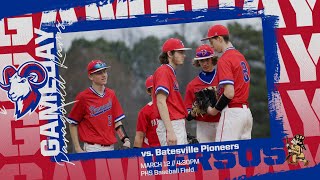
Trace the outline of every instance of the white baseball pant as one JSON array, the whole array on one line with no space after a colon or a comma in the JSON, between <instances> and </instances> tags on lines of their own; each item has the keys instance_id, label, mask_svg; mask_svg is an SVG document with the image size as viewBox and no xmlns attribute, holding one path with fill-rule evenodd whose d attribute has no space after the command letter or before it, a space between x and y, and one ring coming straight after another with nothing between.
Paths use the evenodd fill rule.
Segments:
<instances>
[{"instance_id":1,"label":"white baseball pant","mask_svg":"<svg viewBox=\"0 0 320 180\"><path fill-rule=\"evenodd\" d=\"M187 135L185 125L185 119L178 119L180 120L175 120L171 121L173 128L174 131L176 135L177 139L177 145L179 145L188 144L187 137ZM166 129L164 124L162 120L158 120L158 125L156 130L161 146L167 146L167 142Z\"/></svg>"},{"instance_id":2,"label":"white baseball pant","mask_svg":"<svg viewBox=\"0 0 320 180\"><path fill-rule=\"evenodd\" d=\"M106 146L98 144L92 144L84 143L84 151L89 152L95 152L106 151L110 151L114 150L114 145Z\"/></svg>"},{"instance_id":3,"label":"white baseball pant","mask_svg":"<svg viewBox=\"0 0 320 180\"><path fill-rule=\"evenodd\" d=\"M199 143L203 143L214 142L215 140L216 134L218 123L219 122L211 122L197 121L197 127L196 132L197 138L199 142Z\"/></svg>"},{"instance_id":4,"label":"white baseball pant","mask_svg":"<svg viewBox=\"0 0 320 180\"><path fill-rule=\"evenodd\" d=\"M246 106L248 105L243 105L243 107L241 108L232 108L226 107L222 110L216 134L216 142L227 141L240 140L251 139L251 134L253 122L253 118L250 109Z\"/></svg>"}]
</instances>

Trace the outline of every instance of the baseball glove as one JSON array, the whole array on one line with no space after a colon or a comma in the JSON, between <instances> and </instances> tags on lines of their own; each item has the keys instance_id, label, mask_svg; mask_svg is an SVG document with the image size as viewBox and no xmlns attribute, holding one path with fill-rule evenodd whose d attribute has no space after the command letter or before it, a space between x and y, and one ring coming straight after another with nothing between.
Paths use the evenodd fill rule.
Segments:
<instances>
[{"instance_id":1,"label":"baseball glove","mask_svg":"<svg viewBox=\"0 0 320 180\"><path fill-rule=\"evenodd\" d=\"M187 136L188 144L198 144L199 142L195 136L192 136L188 131Z\"/></svg>"},{"instance_id":2,"label":"baseball glove","mask_svg":"<svg viewBox=\"0 0 320 180\"><path fill-rule=\"evenodd\" d=\"M216 104L217 100L217 91L215 86L213 87L208 87L202 90L195 93L195 101L193 104L192 111L196 116L205 114L207 113L207 109L209 106L213 106Z\"/></svg>"}]
</instances>

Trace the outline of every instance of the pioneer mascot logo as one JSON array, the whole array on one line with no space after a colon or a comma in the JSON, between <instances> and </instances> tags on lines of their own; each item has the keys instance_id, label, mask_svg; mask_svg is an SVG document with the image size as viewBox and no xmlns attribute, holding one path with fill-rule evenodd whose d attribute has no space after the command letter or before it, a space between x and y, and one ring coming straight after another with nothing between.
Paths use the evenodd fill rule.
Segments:
<instances>
[{"instance_id":1,"label":"pioneer mascot logo","mask_svg":"<svg viewBox=\"0 0 320 180\"><path fill-rule=\"evenodd\" d=\"M305 137L301 135L295 135L293 139L291 141L291 145L288 141L288 139L286 139L286 146L288 150L288 157L287 155L286 160L289 164L293 164L297 165L298 163L298 161L300 161L304 162L304 165L307 166L308 166L309 161L305 159L305 154L304 156L303 150L307 150L306 149L304 145L304 141Z\"/></svg>"}]
</instances>

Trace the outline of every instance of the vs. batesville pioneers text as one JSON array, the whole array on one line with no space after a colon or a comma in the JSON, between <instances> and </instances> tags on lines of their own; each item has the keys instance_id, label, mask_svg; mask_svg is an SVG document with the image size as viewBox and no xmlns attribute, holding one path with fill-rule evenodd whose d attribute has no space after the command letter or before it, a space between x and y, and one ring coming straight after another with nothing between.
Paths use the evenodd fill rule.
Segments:
<instances>
[{"instance_id":1,"label":"vs. batesville pioneers text","mask_svg":"<svg viewBox=\"0 0 320 180\"><path fill-rule=\"evenodd\" d=\"M183 154L194 153L209 152L231 150L238 150L239 148L239 144L230 144L226 145L214 145L216 146L208 145L201 145L199 150L199 147L189 146L183 148L173 149L168 148L166 149L155 148L155 153L152 153L152 151L147 151L141 152L142 157L149 156L157 155L156 156L160 155L164 155Z\"/></svg>"}]
</instances>

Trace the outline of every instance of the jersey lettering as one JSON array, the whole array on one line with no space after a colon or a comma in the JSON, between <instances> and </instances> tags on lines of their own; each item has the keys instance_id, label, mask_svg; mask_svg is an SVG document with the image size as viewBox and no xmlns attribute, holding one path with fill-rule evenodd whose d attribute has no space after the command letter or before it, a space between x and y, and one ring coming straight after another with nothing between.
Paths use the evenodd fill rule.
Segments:
<instances>
[{"instance_id":1,"label":"jersey lettering","mask_svg":"<svg viewBox=\"0 0 320 180\"><path fill-rule=\"evenodd\" d=\"M90 105L90 109L89 107L91 114L90 112L91 117L97 116L104 113L112 108L112 101L109 101L108 103L99 107L91 106Z\"/></svg>"},{"instance_id":2,"label":"jersey lettering","mask_svg":"<svg viewBox=\"0 0 320 180\"><path fill-rule=\"evenodd\" d=\"M157 126L157 120L159 119L154 119L152 120L151 121L151 125L153 126Z\"/></svg>"},{"instance_id":3,"label":"jersey lettering","mask_svg":"<svg viewBox=\"0 0 320 180\"><path fill-rule=\"evenodd\" d=\"M240 62L242 69L242 70L244 77L244 81L247 82L251 79L250 78L248 74L248 70L246 65L245 62L241 61L241 64Z\"/></svg>"}]
</instances>

